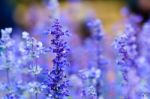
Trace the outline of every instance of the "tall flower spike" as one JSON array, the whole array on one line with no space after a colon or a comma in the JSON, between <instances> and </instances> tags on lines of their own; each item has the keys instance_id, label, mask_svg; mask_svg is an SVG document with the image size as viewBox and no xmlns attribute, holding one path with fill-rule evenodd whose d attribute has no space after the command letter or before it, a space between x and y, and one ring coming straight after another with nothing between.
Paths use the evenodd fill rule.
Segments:
<instances>
[{"instance_id":1,"label":"tall flower spike","mask_svg":"<svg viewBox=\"0 0 150 99\"><path fill-rule=\"evenodd\" d=\"M44 48L42 42L38 41L34 38L29 36L29 33L25 32L22 33L22 38L23 40L20 45L19 49L22 55L22 61L23 65L29 65L29 67L23 69L27 70L23 72L31 73L29 74L33 75L37 75L41 73L40 72L42 71L42 68L37 64L37 60L40 56L40 55L44 54Z\"/></svg>"},{"instance_id":2,"label":"tall flower spike","mask_svg":"<svg viewBox=\"0 0 150 99\"><path fill-rule=\"evenodd\" d=\"M137 89L141 87L141 79L142 79L140 75L141 73L138 62L139 62L138 58L140 57L140 51L138 39L138 35L139 29L137 25L138 23L133 22L133 19L131 22L129 18L129 22L127 23L124 31L122 35L115 40L114 46L116 50L117 56L117 63L116 63L118 67L119 73L119 75L121 79L120 86L121 86L121 97L123 97L123 99L136 99L138 98L143 99L143 94L142 90ZM119 80L120 82L120 79L118 79Z\"/></svg>"},{"instance_id":3,"label":"tall flower spike","mask_svg":"<svg viewBox=\"0 0 150 99\"><path fill-rule=\"evenodd\" d=\"M49 72L48 77L49 77L47 82L48 94L47 93L48 99L63 99L68 96L68 81L67 76L65 71L65 67L68 67L69 64L67 58L69 50L67 42L65 41L66 37L66 35L67 31L64 31L63 28L60 24L59 20L56 20L53 25L50 33L53 37L53 39L51 41L53 52L56 56L53 60L53 68L51 72Z\"/></svg>"},{"instance_id":4,"label":"tall flower spike","mask_svg":"<svg viewBox=\"0 0 150 99\"><path fill-rule=\"evenodd\" d=\"M38 59L41 57L39 56L45 53L45 48L42 43L42 42L39 41L34 38L29 36L29 33L25 32L22 33L22 38L23 40L20 46L20 51L23 57L22 56L23 65L22 63L23 67L22 70L23 74L29 75L28 76L27 81L23 81L26 82L27 93L28 91L30 95L30 98L35 97L35 99L39 99L39 96L44 93L42 93L46 86L42 83L38 81L39 74L40 74L43 69L42 67L38 65Z\"/></svg>"},{"instance_id":5,"label":"tall flower spike","mask_svg":"<svg viewBox=\"0 0 150 99\"><path fill-rule=\"evenodd\" d=\"M10 36L10 35L12 32L12 28L5 28L7 29L2 30L4 29L1 30L2 36L0 40L0 64L1 76L2 74L0 81L1 82L0 85L1 86L0 90L2 94L1 98L8 99L13 98L11 99L15 99L20 98L21 99L22 93L22 91L18 92L18 90L22 90L22 88L17 86L20 85L21 87L21 83L18 82L21 80L19 76L20 76L20 72L17 71L20 71L19 62L17 58L18 58L16 54L17 49L16 48L15 42ZM3 70L5 73L2 72ZM15 76L15 80L14 78Z\"/></svg>"},{"instance_id":6,"label":"tall flower spike","mask_svg":"<svg viewBox=\"0 0 150 99\"><path fill-rule=\"evenodd\" d=\"M93 18L94 19L88 20L87 24L91 32L91 39L93 43L93 45L96 47L93 48L95 52L95 59L96 57L95 62L97 64L95 64L97 68L104 69L104 65L107 63L102 54L103 53L102 50L103 50L102 47L103 46L102 42L104 35L104 33L101 21L97 19Z\"/></svg>"},{"instance_id":7,"label":"tall flower spike","mask_svg":"<svg viewBox=\"0 0 150 99\"><path fill-rule=\"evenodd\" d=\"M104 66L106 62L106 61L103 57L102 52L101 45L100 45L104 34L103 33L102 26L100 20L94 18L90 18L92 19L87 20L87 25L89 28L92 36L91 38L91 42L92 50L90 47L89 51L90 50L89 52L95 54L91 56L90 57L90 63L88 69L89 70L82 71L81 75L83 78L83 82L86 83L85 86L84 94L89 96L98 98L102 97L102 89L101 91L102 85L102 80L101 82L102 77L101 72L102 74L102 68L104 71ZM90 42L87 42L87 44L88 46ZM89 98L88 96L87 98Z\"/></svg>"},{"instance_id":8,"label":"tall flower spike","mask_svg":"<svg viewBox=\"0 0 150 99\"><path fill-rule=\"evenodd\" d=\"M150 81L150 75L149 77L150 70L149 65L150 67L150 62L149 60L150 56L149 52L150 46L149 47L150 43L149 36L150 36L149 32L150 28L150 20L144 24L141 32L140 33L138 42L140 46L140 54L138 58L137 59L137 63L139 75L141 78L141 82L138 84L140 85L137 89L143 96L144 97L148 99L150 97L149 92L150 94L150 84L149 79Z\"/></svg>"}]
</instances>

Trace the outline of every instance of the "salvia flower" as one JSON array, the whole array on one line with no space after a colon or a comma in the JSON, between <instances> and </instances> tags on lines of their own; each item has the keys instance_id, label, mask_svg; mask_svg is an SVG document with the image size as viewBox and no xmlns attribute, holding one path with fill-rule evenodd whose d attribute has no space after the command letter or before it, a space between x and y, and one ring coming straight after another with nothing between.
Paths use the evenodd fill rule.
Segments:
<instances>
[{"instance_id":1,"label":"salvia flower","mask_svg":"<svg viewBox=\"0 0 150 99\"><path fill-rule=\"evenodd\" d=\"M82 75L83 80L83 82L85 85L83 92L83 95L87 96L87 99L89 96L89 99L92 98L97 99L101 97L102 95L102 89L101 91L102 87L102 71L104 71L104 67L106 63L106 61L103 56L102 53L102 47L101 49L102 43L101 43L104 33L102 29L102 25L100 21L100 20L93 18L91 18L87 20L87 26L88 26L91 33L91 38L87 40L89 41L85 43L87 47L90 46L89 51L89 55L90 59L89 63L88 68L87 70L83 70L85 71L81 74L84 75L85 75L86 79L85 80L83 76ZM92 46L92 50L91 48Z\"/></svg>"},{"instance_id":2,"label":"salvia flower","mask_svg":"<svg viewBox=\"0 0 150 99\"><path fill-rule=\"evenodd\" d=\"M19 51L20 51L22 57L21 58L23 62L21 63L24 65L29 65L25 67L23 72L28 73L33 75L37 75L40 74L41 70L42 72L42 68L38 65L38 60L40 56L40 55L45 54L45 48L42 43L43 42L41 42L37 40L33 37L31 37L30 38L29 33L25 32L22 33L22 38L23 40L20 45L19 47Z\"/></svg>"},{"instance_id":3,"label":"salvia flower","mask_svg":"<svg viewBox=\"0 0 150 99\"><path fill-rule=\"evenodd\" d=\"M3 41L7 41L11 39L10 35L12 32L12 28L4 28L6 29L2 29L1 32L2 35L1 40Z\"/></svg>"},{"instance_id":4,"label":"salvia flower","mask_svg":"<svg viewBox=\"0 0 150 99\"><path fill-rule=\"evenodd\" d=\"M150 55L149 52L150 46L149 48L150 42L150 41L148 37L149 37L150 23L150 21L149 21L147 22L143 25L142 30L139 35L139 39L138 41L140 49L140 51L139 49L140 53L139 58L138 56L136 63L137 61L138 70L139 74L138 74L141 78L140 86L139 86L137 90L145 97L150 97L149 93L150 93L149 87L150 89L149 83L149 79L150 79L149 75L150 71L149 67L150 63L149 59Z\"/></svg>"},{"instance_id":5,"label":"salvia flower","mask_svg":"<svg viewBox=\"0 0 150 99\"><path fill-rule=\"evenodd\" d=\"M97 80L101 77L101 73L100 69L98 69L94 67L92 67L91 70L82 70L80 71L80 75L83 80L84 86L83 92L83 96L91 96L88 98L94 98L95 97L96 98L97 97L97 93L96 90L97 92L96 86L99 81Z\"/></svg>"},{"instance_id":6,"label":"salvia flower","mask_svg":"<svg viewBox=\"0 0 150 99\"><path fill-rule=\"evenodd\" d=\"M16 53L18 50L16 48L15 41L11 38L12 28L1 29L2 36L0 40L0 60L1 58L0 63L1 76L2 74L3 76L1 78L0 84L1 88L0 89L0 93L2 93L2 99L15 99L19 98L22 99L19 97L23 96L23 89L17 85L22 84L21 83L17 82L21 80L20 77L20 72L18 72L20 69L19 65L20 65L18 60L17 57ZM21 91L18 90L22 90L22 94ZM17 74L19 75L16 75Z\"/></svg>"},{"instance_id":7,"label":"salvia flower","mask_svg":"<svg viewBox=\"0 0 150 99\"><path fill-rule=\"evenodd\" d=\"M51 30L50 33L53 37L53 39L51 41L52 49L54 54L56 55L54 59L53 60L53 67L52 71L48 73L47 88L48 88L47 91L48 91L47 98L50 99L63 99L69 95L68 92L68 81L67 76L65 71L65 67L68 67L69 64L67 58L69 50L69 48L67 42L65 40L66 36L66 32L68 31L64 31L62 26L59 21L60 20L56 20L53 25Z\"/></svg>"},{"instance_id":8,"label":"salvia flower","mask_svg":"<svg viewBox=\"0 0 150 99\"><path fill-rule=\"evenodd\" d=\"M131 22L129 19L128 23L127 23L124 31L122 35L121 33L121 36L117 38L114 44L114 45L116 49L117 56L117 60L116 62L118 67L119 73L119 75L121 79L120 85L121 87L121 97L123 97L123 99L136 99L138 98L143 99L144 96L145 98L145 89L142 89L145 85L146 84L141 75L143 70L141 69L139 65L144 66L144 64L138 64L144 61L145 59L141 57L141 51L140 53L141 48L141 44L139 42L139 29L138 24L139 20L136 19L135 21L132 20ZM133 16L132 17L133 19Z\"/></svg>"},{"instance_id":9,"label":"salvia flower","mask_svg":"<svg viewBox=\"0 0 150 99\"><path fill-rule=\"evenodd\" d=\"M102 23L100 20L94 18L87 21L87 26L88 26L91 33L91 41L93 44L93 50L95 53L96 54L92 57L95 57L93 61L95 64L97 68L105 69L103 68L107 62L102 53L104 52L102 52L103 48L102 50L103 43L104 33Z\"/></svg>"},{"instance_id":10,"label":"salvia flower","mask_svg":"<svg viewBox=\"0 0 150 99\"><path fill-rule=\"evenodd\" d=\"M20 45L19 48L20 52L22 56L22 62L23 60L22 65L23 65L22 68L23 71L22 72L23 74L29 76L26 79L26 92L28 92L30 96L30 98L32 97L36 97L34 98L39 99L40 96L43 95L43 92L46 87L42 82L38 80L38 78L43 70L43 69L38 63L39 58L40 60L40 55L41 55L45 54L46 50L45 52L45 48L42 43L42 42L39 41L33 37L30 37L29 33L27 32L23 32L22 34L22 38L23 40Z\"/></svg>"},{"instance_id":11,"label":"salvia flower","mask_svg":"<svg viewBox=\"0 0 150 99\"><path fill-rule=\"evenodd\" d=\"M17 81L19 82L15 81L17 82L12 82L11 80L10 84L6 84L4 83L0 85L4 87L1 87L0 90L4 93L6 93L2 95L2 99L19 99L17 98L22 99L26 99L27 98L24 93L25 89L25 88L22 83L22 82Z\"/></svg>"},{"instance_id":12,"label":"salvia flower","mask_svg":"<svg viewBox=\"0 0 150 99\"><path fill-rule=\"evenodd\" d=\"M46 87L47 86L38 82L34 81L33 82L29 82L27 86L28 91L33 94L37 95L40 94L43 90L44 92L44 90ZM37 98L38 96L35 97Z\"/></svg>"},{"instance_id":13,"label":"salvia flower","mask_svg":"<svg viewBox=\"0 0 150 99\"><path fill-rule=\"evenodd\" d=\"M44 48L42 42L39 41L34 38L29 36L29 33L25 32L23 32L22 35L23 42L20 44L20 50L22 53L23 54L27 57L23 57L26 58L27 58L31 60L37 58L39 58L39 54L40 55L44 53Z\"/></svg>"}]
</instances>

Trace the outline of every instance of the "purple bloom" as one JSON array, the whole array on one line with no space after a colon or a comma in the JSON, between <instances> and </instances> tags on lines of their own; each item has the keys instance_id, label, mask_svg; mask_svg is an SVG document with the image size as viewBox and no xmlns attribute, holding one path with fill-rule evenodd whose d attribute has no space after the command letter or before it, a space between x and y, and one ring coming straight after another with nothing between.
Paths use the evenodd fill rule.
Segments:
<instances>
[{"instance_id":1,"label":"purple bloom","mask_svg":"<svg viewBox=\"0 0 150 99\"><path fill-rule=\"evenodd\" d=\"M97 64L95 64L97 68L104 69L104 66L107 62L105 58L104 60L104 57L102 53L103 53L103 48L102 50L103 43L104 33L101 21L97 19L93 18L94 19L89 19L87 22L87 24L90 30L91 34L91 39L90 37L93 47L93 52L95 53L94 58L95 56L95 60L92 61L96 63Z\"/></svg>"},{"instance_id":2,"label":"purple bloom","mask_svg":"<svg viewBox=\"0 0 150 99\"><path fill-rule=\"evenodd\" d=\"M149 35L150 31L149 33L150 28L150 20L144 24L142 28L142 30L139 35L139 39L138 41L140 49L139 52L140 50L140 54L138 58L137 57L138 71L141 78L141 82L140 84L139 91L145 95L145 97L149 97L150 95L149 96L150 90L149 91L150 85L150 75L149 77L150 70L149 65L150 67L150 62L149 60L150 56L149 52L150 46L149 48L150 42L149 38L150 34Z\"/></svg>"},{"instance_id":3,"label":"purple bloom","mask_svg":"<svg viewBox=\"0 0 150 99\"><path fill-rule=\"evenodd\" d=\"M102 95L102 81L103 77L102 76L104 70L105 72L104 66L105 68L106 62L106 61L103 56L102 53L102 40L104 33L102 29L102 25L100 21L100 20L93 18L89 18L87 21L87 25L90 31L92 36L88 40L88 42L86 42L86 47L90 47L88 48L89 50L89 56L90 58L88 68L89 69L81 71L81 76L83 80L84 86L84 91L83 91L85 96L90 96L92 98L100 98Z\"/></svg>"},{"instance_id":4,"label":"purple bloom","mask_svg":"<svg viewBox=\"0 0 150 99\"><path fill-rule=\"evenodd\" d=\"M67 31L64 31L62 26L60 24L58 20L56 20L53 25L51 30L50 33L53 37L53 39L51 41L53 53L56 55L54 59L53 60L53 68L51 72L49 72L48 77L47 85L48 91L48 95L47 93L48 98L53 99L62 99L67 96L69 95L68 92L68 81L67 76L65 71L65 67L68 67L69 65L67 58L69 50L67 42L65 40L66 35Z\"/></svg>"},{"instance_id":5,"label":"purple bloom","mask_svg":"<svg viewBox=\"0 0 150 99\"><path fill-rule=\"evenodd\" d=\"M145 97L147 89L146 86L148 87L146 83L147 83L146 79L142 76L144 74L142 73L148 71L146 70L147 66L144 66L148 63L146 62L145 61L145 55L142 55L141 53L142 49L143 51L146 50L141 47L141 41L142 43L144 39L140 39L143 34L142 33L140 37L139 35L139 31L138 22L140 21L135 18L135 20L132 20L133 16L131 16L131 18L126 25L126 27L123 33L120 37L117 38L114 44L116 51L117 55L117 59L116 63L118 67L119 73L120 79L121 77L121 83L120 81L121 87L121 95L123 95L123 98L128 99L134 99L141 98Z\"/></svg>"}]
</instances>

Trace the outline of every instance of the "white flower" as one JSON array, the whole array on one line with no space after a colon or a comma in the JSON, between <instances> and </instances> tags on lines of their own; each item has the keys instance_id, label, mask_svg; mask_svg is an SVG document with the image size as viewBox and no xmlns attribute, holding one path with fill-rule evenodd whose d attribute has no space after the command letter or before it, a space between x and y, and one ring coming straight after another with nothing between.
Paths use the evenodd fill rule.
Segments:
<instances>
[{"instance_id":1,"label":"white flower","mask_svg":"<svg viewBox=\"0 0 150 99\"><path fill-rule=\"evenodd\" d=\"M28 91L34 94L39 93L42 91L44 91L42 90L46 88L46 86L41 84L38 82L30 82L28 85L27 90L28 88Z\"/></svg>"},{"instance_id":2,"label":"white flower","mask_svg":"<svg viewBox=\"0 0 150 99\"><path fill-rule=\"evenodd\" d=\"M43 47L43 46L42 42L38 42L37 44L39 47Z\"/></svg>"},{"instance_id":3,"label":"white flower","mask_svg":"<svg viewBox=\"0 0 150 99\"><path fill-rule=\"evenodd\" d=\"M1 32L3 34L11 34L12 32L12 28L4 28L6 29L2 29Z\"/></svg>"},{"instance_id":4,"label":"white flower","mask_svg":"<svg viewBox=\"0 0 150 99\"><path fill-rule=\"evenodd\" d=\"M95 74L95 78L99 78L101 74L101 73L100 69L97 69L93 67L91 71L91 73L94 73Z\"/></svg>"},{"instance_id":5,"label":"white flower","mask_svg":"<svg viewBox=\"0 0 150 99\"><path fill-rule=\"evenodd\" d=\"M5 84L1 83L0 84L0 91L5 90L6 86Z\"/></svg>"},{"instance_id":6,"label":"white flower","mask_svg":"<svg viewBox=\"0 0 150 99\"><path fill-rule=\"evenodd\" d=\"M26 51L24 47L24 45L22 41L19 46L19 51L23 53L27 52Z\"/></svg>"},{"instance_id":7,"label":"white flower","mask_svg":"<svg viewBox=\"0 0 150 99\"><path fill-rule=\"evenodd\" d=\"M33 66L31 70L31 73L35 75L38 75L42 70L43 69L39 66Z\"/></svg>"},{"instance_id":8,"label":"white flower","mask_svg":"<svg viewBox=\"0 0 150 99\"><path fill-rule=\"evenodd\" d=\"M42 42L38 41L35 42L37 49L37 50L40 54L43 49L43 45Z\"/></svg>"},{"instance_id":9,"label":"white flower","mask_svg":"<svg viewBox=\"0 0 150 99\"><path fill-rule=\"evenodd\" d=\"M27 32L22 32L22 37L23 39L27 39L29 37L29 33Z\"/></svg>"},{"instance_id":10,"label":"white flower","mask_svg":"<svg viewBox=\"0 0 150 99\"><path fill-rule=\"evenodd\" d=\"M10 39L10 35L12 32L12 28L4 28L6 29L1 29L1 33L2 35L1 40L6 41Z\"/></svg>"}]
</instances>

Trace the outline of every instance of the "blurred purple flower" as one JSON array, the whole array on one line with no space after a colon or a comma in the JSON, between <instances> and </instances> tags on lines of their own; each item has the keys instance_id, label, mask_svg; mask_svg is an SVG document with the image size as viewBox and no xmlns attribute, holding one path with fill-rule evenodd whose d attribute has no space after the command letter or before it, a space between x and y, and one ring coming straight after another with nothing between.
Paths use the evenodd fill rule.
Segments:
<instances>
[{"instance_id":1,"label":"blurred purple flower","mask_svg":"<svg viewBox=\"0 0 150 99\"><path fill-rule=\"evenodd\" d=\"M135 17L135 20L132 20L133 17L131 15L131 19L129 18L128 24L127 22L124 32L115 40L114 46L116 50L117 59L116 63L118 67L118 72L119 76L121 76L118 80L122 79L121 80L120 85L121 83L121 95L126 99L136 99L138 98L143 99L143 97L146 97L147 93L149 93L148 89L146 88L149 88L147 84L147 77L143 77L145 76L150 72L145 69L148 69L147 65L148 65L145 59L147 59L145 54L143 56L141 51L145 51L147 49L141 46L144 39L146 39L145 37L141 39L141 36L142 38L144 34L139 31L140 30L138 25L139 23L139 22ZM146 44L144 41L144 46ZM147 71L149 72L147 73L146 73Z\"/></svg>"},{"instance_id":2,"label":"blurred purple flower","mask_svg":"<svg viewBox=\"0 0 150 99\"><path fill-rule=\"evenodd\" d=\"M87 40L86 45L88 49L89 46L89 64L87 69L82 71L82 69L80 72L82 80L83 78L84 87L84 91L83 91L85 96L91 96L89 97L96 99L94 98L98 98L102 97L102 79L103 79L102 77L105 70L105 68L104 68L107 63L107 60L104 58L102 50L102 39L104 35L102 24L100 21L100 20L93 18L88 18L87 21L87 25L91 33L91 37Z\"/></svg>"}]
</instances>

